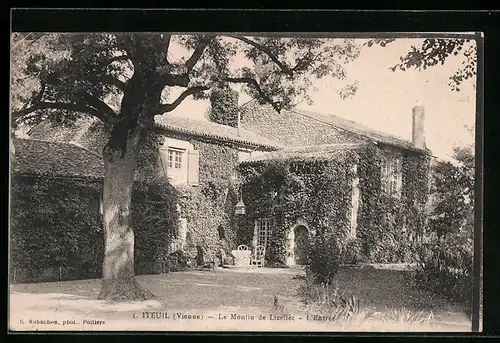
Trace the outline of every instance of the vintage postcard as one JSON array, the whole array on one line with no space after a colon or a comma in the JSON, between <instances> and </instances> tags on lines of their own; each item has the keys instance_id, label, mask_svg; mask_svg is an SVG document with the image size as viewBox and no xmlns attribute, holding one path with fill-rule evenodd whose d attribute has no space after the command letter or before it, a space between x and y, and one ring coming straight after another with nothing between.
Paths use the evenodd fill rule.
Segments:
<instances>
[{"instance_id":1,"label":"vintage postcard","mask_svg":"<svg viewBox=\"0 0 500 343\"><path fill-rule=\"evenodd\" d=\"M480 323L480 263L473 257L482 233L475 201L482 181L476 179L478 133L477 76L481 71L482 34L467 33L397 34L276 34L136 32L68 33L13 32L11 36L11 95L9 265L9 327L11 331L241 331L263 332L414 331L469 332Z\"/></svg>"}]
</instances>

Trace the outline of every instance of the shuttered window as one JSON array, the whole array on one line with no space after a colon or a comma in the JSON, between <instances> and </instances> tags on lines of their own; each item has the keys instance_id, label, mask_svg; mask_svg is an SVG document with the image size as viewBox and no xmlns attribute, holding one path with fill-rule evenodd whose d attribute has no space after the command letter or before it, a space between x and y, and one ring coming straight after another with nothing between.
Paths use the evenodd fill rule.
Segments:
<instances>
[{"instance_id":1,"label":"shuttered window","mask_svg":"<svg viewBox=\"0 0 500 343\"><path fill-rule=\"evenodd\" d=\"M199 181L199 154L197 150L189 150L172 147L160 148L160 158L163 169L168 178L175 184L182 184L197 185Z\"/></svg>"},{"instance_id":2,"label":"shuttered window","mask_svg":"<svg viewBox=\"0 0 500 343\"><path fill-rule=\"evenodd\" d=\"M381 186L383 191L387 194L397 198L401 197L402 181L402 161L400 157L397 156L387 157L382 165L381 176Z\"/></svg>"}]
</instances>

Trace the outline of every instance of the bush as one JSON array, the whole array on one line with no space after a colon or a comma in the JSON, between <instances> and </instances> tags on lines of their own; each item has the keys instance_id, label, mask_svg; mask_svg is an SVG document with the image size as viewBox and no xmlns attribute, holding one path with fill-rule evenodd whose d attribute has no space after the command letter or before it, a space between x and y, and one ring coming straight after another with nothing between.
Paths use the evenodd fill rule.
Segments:
<instances>
[{"instance_id":1,"label":"bush","mask_svg":"<svg viewBox=\"0 0 500 343\"><path fill-rule=\"evenodd\" d=\"M322 233L315 238L310 247L309 251L308 264L306 267L306 272L316 283L331 284L340 267L342 262L341 257L341 248L337 240L332 237L325 237Z\"/></svg>"},{"instance_id":2,"label":"bush","mask_svg":"<svg viewBox=\"0 0 500 343\"><path fill-rule=\"evenodd\" d=\"M191 268L192 263L188 256L182 251L179 250L172 253L167 257L167 260L168 270L172 272L182 271L187 270Z\"/></svg>"},{"instance_id":3,"label":"bush","mask_svg":"<svg viewBox=\"0 0 500 343\"><path fill-rule=\"evenodd\" d=\"M345 243L343 247L342 246L341 260L343 264L357 264L365 261L366 257L364 257L363 253L362 240L355 238L349 238Z\"/></svg>"},{"instance_id":4,"label":"bush","mask_svg":"<svg viewBox=\"0 0 500 343\"><path fill-rule=\"evenodd\" d=\"M459 232L459 233L447 235L445 239L431 245L425 245L420 248L420 261L414 276L416 285L455 302L470 303L472 295L473 241L470 233Z\"/></svg>"}]
</instances>

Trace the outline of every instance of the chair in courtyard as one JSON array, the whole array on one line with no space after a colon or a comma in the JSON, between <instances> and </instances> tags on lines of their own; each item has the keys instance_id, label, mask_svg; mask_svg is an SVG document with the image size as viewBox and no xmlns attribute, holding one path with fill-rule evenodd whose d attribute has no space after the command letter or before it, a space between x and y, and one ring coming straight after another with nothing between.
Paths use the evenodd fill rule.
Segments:
<instances>
[{"instance_id":1,"label":"chair in courtyard","mask_svg":"<svg viewBox=\"0 0 500 343\"><path fill-rule=\"evenodd\" d=\"M232 255L234 256L235 264L235 266L249 266L250 264L250 258L251 252L248 246L244 245L239 245L237 249L232 251Z\"/></svg>"},{"instance_id":2,"label":"chair in courtyard","mask_svg":"<svg viewBox=\"0 0 500 343\"><path fill-rule=\"evenodd\" d=\"M264 267L265 259L265 246L261 245L259 245L255 247L255 249L254 253L251 257L251 265L254 266L260 267Z\"/></svg>"}]
</instances>

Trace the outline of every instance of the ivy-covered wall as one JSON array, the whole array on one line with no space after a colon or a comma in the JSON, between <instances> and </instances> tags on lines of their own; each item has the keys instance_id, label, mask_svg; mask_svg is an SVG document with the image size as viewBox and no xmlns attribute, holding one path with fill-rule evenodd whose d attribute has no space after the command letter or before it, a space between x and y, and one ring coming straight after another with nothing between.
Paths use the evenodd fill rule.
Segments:
<instances>
[{"instance_id":1,"label":"ivy-covered wall","mask_svg":"<svg viewBox=\"0 0 500 343\"><path fill-rule=\"evenodd\" d=\"M430 161L428 156L407 152L402 154L402 183L401 198L396 198L385 194L381 189L381 171L384 158L396 152L392 150L381 149L371 146L360 152L360 180L361 202L358 219L358 236L362 242L363 252L369 261L384 263L409 262L414 261L415 243L424 233L425 223L425 208L429 193L429 165Z\"/></svg>"},{"instance_id":2,"label":"ivy-covered wall","mask_svg":"<svg viewBox=\"0 0 500 343\"><path fill-rule=\"evenodd\" d=\"M63 279L81 279L101 277L104 248L104 240L101 217L99 210L102 191L102 179L90 179L39 177L16 175L12 179L11 195L10 258L13 267L17 272L17 282L49 281L57 281L61 275L45 275L48 270L62 267L64 271ZM174 206L177 195L176 190L166 183L154 183L150 181L135 181L132 203L132 215L135 237L135 265L137 274L158 273L162 271L162 262L168 252L168 246L177 229L177 213Z\"/></svg>"},{"instance_id":3,"label":"ivy-covered wall","mask_svg":"<svg viewBox=\"0 0 500 343\"><path fill-rule=\"evenodd\" d=\"M204 248L207 254L206 259L215 259L222 249L228 255L236 244L234 208L238 200L238 187L233 176L238 164L238 151L236 147L215 142L211 143L194 140L189 141L199 151L199 186L182 186L178 187L180 193L181 217L187 218L187 232L185 252L193 259L197 253L196 245Z\"/></svg>"},{"instance_id":4,"label":"ivy-covered wall","mask_svg":"<svg viewBox=\"0 0 500 343\"><path fill-rule=\"evenodd\" d=\"M368 262L397 262L410 261L413 256L413 245L411 239L423 230L424 221L423 210L427 198L428 158L420 155L403 154L403 187L401 199L393 199L381 191L381 166L384 156L393 152L370 145L354 151L344 151L324 159L295 160L291 161L278 160L242 165L240 171L243 181L243 199L247 207L247 215L241 218L237 232L238 243L251 245L254 231L254 221L259 218L273 218L272 234L266 254L268 265L285 266L289 249L288 232L300 217L307 223L312 237L311 242L314 247L314 240L325 235L333 235L343 242L347 243L352 205L352 182L355 175L354 165L357 165L357 174L360 180L360 203L357 223L357 239L362 246L362 259Z\"/></svg>"},{"instance_id":5,"label":"ivy-covered wall","mask_svg":"<svg viewBox=\"0 0 500 343\"><path fill-rule=\"evenodd\" d=\"M238 123L238 92L231 89L227 86L223 86L221 87L217 87L212 90L210 97L210 101L211 107L209 113L209 120L224 125L228 125L233 127L237 127Z\"/></svg>"},{"instance_id":6,"label":"ivy-covered wall","mask_svg":"<svg viewBox=\"0 0 500 343\"><path fill-rule=\"evenodd\" d=\"M99 276L102 268L104 241L99 211L99 198L102 184L98 181L65 178L63 179L14 176L12 180L11 195L10 259L12 268L20 272L27 281L37 281L44 269L52 267L65 267L79 272L79 278L86 278Z\"/></svg>"}]
</instances>

